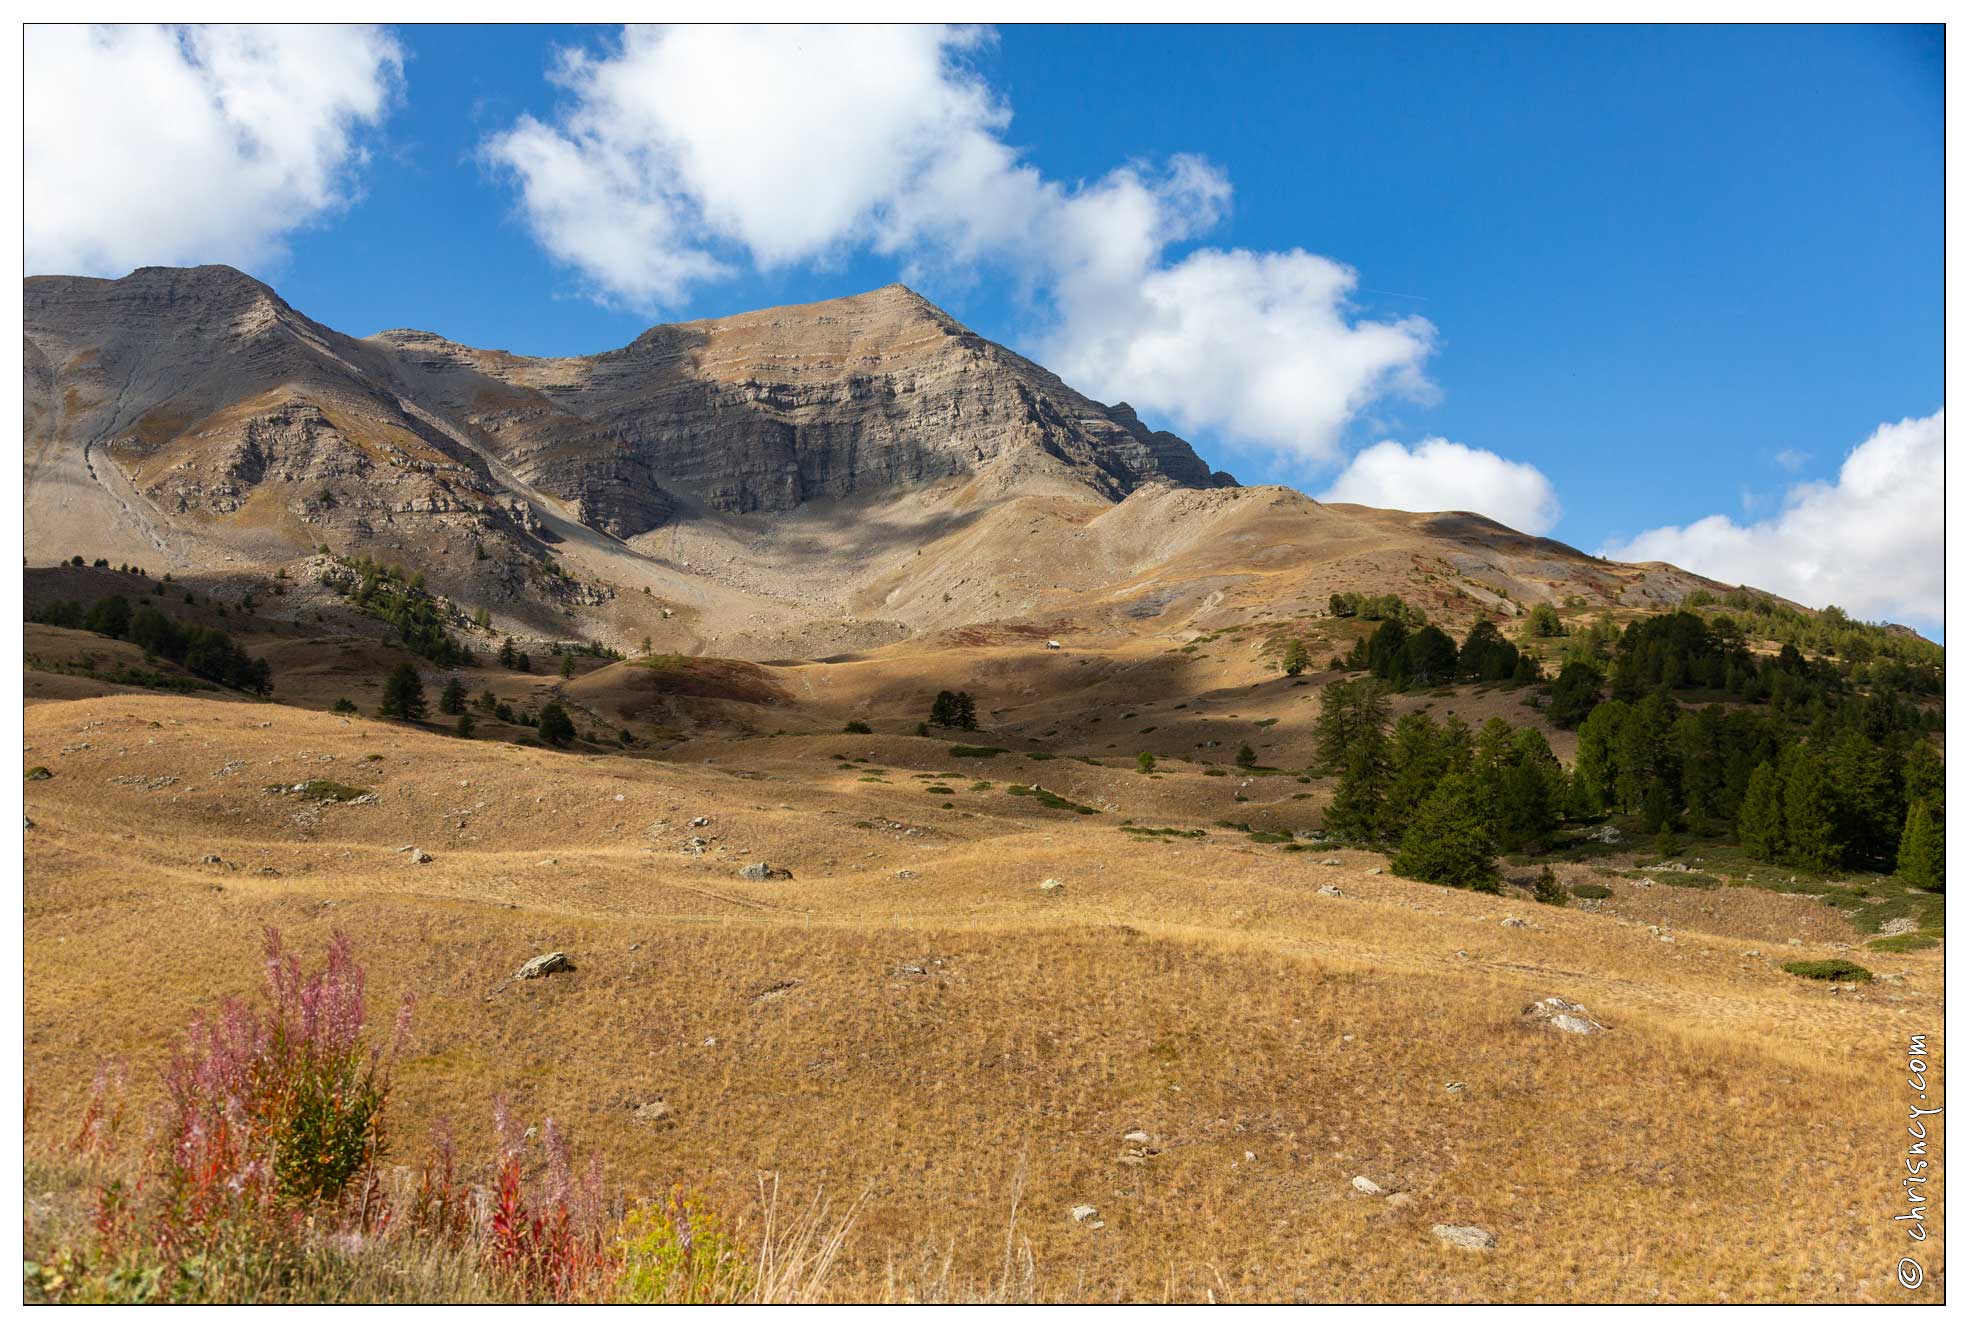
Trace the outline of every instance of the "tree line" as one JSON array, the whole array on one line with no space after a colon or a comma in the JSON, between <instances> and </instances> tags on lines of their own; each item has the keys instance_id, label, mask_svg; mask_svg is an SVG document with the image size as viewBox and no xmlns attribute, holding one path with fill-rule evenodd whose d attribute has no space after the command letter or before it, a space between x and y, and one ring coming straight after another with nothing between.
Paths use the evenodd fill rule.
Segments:
<instances>
[{"instance_id":1,"label":"tree line","mask_svg":"<svg viewBox=\"0 0 1969 1329\"><path fill-rule=\"evenodd\" d=\"M251 657L222 630L195 624L181 624L145 602L133 608L127 598L119 594L100 598L85 609L78 601L66 600L52 602L31 613L28 620L47 625L79 629L131 642L144 650L146 657L171 660L196 676L243 691L264 695L272 693L272 670L263 658Z\"/></svg>"}]
</instances>

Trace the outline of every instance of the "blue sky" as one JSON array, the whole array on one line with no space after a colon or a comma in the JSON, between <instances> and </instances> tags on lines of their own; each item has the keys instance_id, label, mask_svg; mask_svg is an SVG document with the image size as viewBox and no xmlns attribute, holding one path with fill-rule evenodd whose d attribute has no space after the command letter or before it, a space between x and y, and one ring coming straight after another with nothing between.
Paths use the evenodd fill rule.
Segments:
<instances>
[{"instance_id":1,"label":"blue sky","mask_svg":"<svg viewBox=\"0 0 1969 1329\"><path fill-rule=\"evenodd\" d=\"M736 75L769 86L854 77L815 43L740 50L623 37L613 29L420 27L375 34L308 65L348 71L347 86L311 89L287 120L321 130L272 145L300 166L219 183L272 194L270 211L305 224L243 233L235 219L165 217L142 236L36 243L36 120L29 114L29 258L113 274L139 262L234 261L258 273L310 316L357 335L404 324L522 353L581 353L619 346L650 323L830 297L904 279L978 331L1038 357L1096 396L1127 397L1246 482L1271 481L1387 502L1449 486L1507 518L1593 551L1707 560L1716 575L1940 628L1939 496L1931 545L1889 544L1856 573L1811 548L1830 521L1864 529L1903 500L1877 473L1939 464L1943 373L1943 45L1940 28L1019 28L922 43L873 63L914 69L900 97L945 109L900 131L925 179L974 148L1003 156L979 179L952 185L855 177L900 111L879 88L835 111L861 134L806 184L783 162L767 190L700 106ZM182 65L203 86L303 55L208 39L57 49L29 34L29 91L107 59ZM636 136L721 157L680 186ZM813 106L756 91L762 117L811 122ZM812 221L842 177L851 177L838 225ZM1118 275L1103 265L1148 234L1148 257ZM1353 270L1352 288L1327 290L1334 264ZM590 57L574 74L555 62L570 47ZM1291 281L1301 293L1275 308L1268 289ZM593 193L628 168L653 177ZM1266 350L1242 356L1241 318ZM652 271L653 247L681 266ZM1891 589L1912 575L1933 593Z\"/></svg>"}]
</instances>

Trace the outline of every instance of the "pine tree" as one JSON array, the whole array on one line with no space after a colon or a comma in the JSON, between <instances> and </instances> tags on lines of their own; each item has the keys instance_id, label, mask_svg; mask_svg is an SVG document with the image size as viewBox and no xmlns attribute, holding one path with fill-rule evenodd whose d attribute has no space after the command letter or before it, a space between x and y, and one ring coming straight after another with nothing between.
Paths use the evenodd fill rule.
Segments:
<instances>
[{"instance_id":1,"label":"pine tree","mask_svg":"<svg viewBox=\"0 0 1969 1329\"><path fill-rule=\"evenodd\" d=\"M1297 677L1310 665L1310 655L1304 641L1295 638L1286 645L1281 661L1283 672L1290 677Z\"/></svg>"},{"instance_id":2,"label":"pine tree","mask_svg":"<svg viewBox=\"0 0 1969 1329\"><path fill-rule=\"evenodd\" d=\"M1498 777L1492 798L1493 832L1501 847L1510 851L1532 851L1544 848L1557 828L1564 794L1564 773L1541 732L1530 728L1513 732L1510 757Z\"/></svg>"},{"instance_id":3,"label":"pine tree","mask_svg":"<svg viewBox=\"0 0 1969 1329\"><path fill-rule=\"evenodd\" d=\"M1595 706L1579 728L1574 773L1580 788L1581 799L1592 815L1604 813L1615 804L1618 771L1618 740L1629 711L1628 703L1608 700Z\"/></svg>"},{"instance_id":4,"label":"pine tree","mask_svg":"<svg viewBox=\"0 0 1969 1329\"><path fill-rule=\"evenodd\" d=\"M1235 757L1236 765L1242 768L1249 768L1255 766L1257 759L1257 755L1254 749L1247 743L1240 746Z\"/></svg>"},{"instance_id":5,"label":"pine tree","mask_svg":"<svg viewBox=\"0 0 1969 1329\"><path fill-rule=\"evenodd\" d=\"M451 677L447 682L441 693L439 709L443 714L458 715L464 713L467 697L466 690L462 682L457 677Z\"/></svg>"},{"instance_id":6,"label":"pine tree","mask_svg":"<svg viewBox=\"0 0 1969 1329\"><path fill-rule=\"evenodd\" d=\"M1453 681L1457 673L1458 655L1455 641L1439 628L1430 625L1421 628L1405 640L1401 655L1400 676L1416 686L1429 687Z\"/></svg>"},{"instance_id":7,"label":"pine tree","mask_svg":"<svg viewBox=\"0 0 1969 1329\"><path fill-rule=\"evenodd\" d=\"M562 679L569 679L573 677L575 670L573 656L568 652L562 652L559 673Z\"/></svg>"},{"instance_id":8,"label":"pine tree","mask_svg":"<svg viewBox=\"0 0 1969 1329\"><path fill-rule=\"evenodd\" d=\"M539 717L537 731L541 741L553 746L561 746L574 739L576 731L571 719L558 701L550 701L543 708Z\"/></svg>"},{"instance_id":9,"label":"pine tree","mask_svg":"<svg viewBox=\"0 0 1969 1329\"><path fill-rule=\"evenodd\" d=\"M1945 875L1944 830L1943 816L1936 806L1924 798L1910 804L1898 851L1897 871L1902 878L1917 888L1939 892L1944 889Z\"/></svg>"},{"instance_id":10,"label":"pine tree","mask_svg":"<svg viewBox=\"0 0 1969 1329\"><path fill-rule=\"evenodd\" d=\"M1387 722L1390 710L1385 687L1378 680L1365 679L1348 682L1338 681L1327 684L1320 692L1321 706L1315 729L1317 773L1337 774L1344 769L1358 737L1369 728L1379 732Z\"/></svg>"},{"instance_id":11,"label":"pine tree","mask_svg":"<svg viewBox=\"0 0 1969 1329\"><path fill-rule=\"evenodd\" d=\"M1364 662L1367 669L1378 677L1395 682L1398 687L1405 684L1405 677L1402 672L1408 632L1400 621L1392 619L1382 621L1365 645Z\"/></svg>"},{"instance_id":12,"label":"pine tree","mask_svg":"<svg viewBox=\"0 0 1969 1329\"><path fill-rule=\"evenodd\" d=\"M1443 780L1418 811L1390 865L1393 873L1416 880L1494 893L1499 889L1495 862L1496 844L1481 812L1479 778L1474 775L1453 775Z\"/></svg>"},{"instance_id":13,"label":"pine tree","mask_svg":"<svg viewBox=\"0 0 1969 1329\"><path fill-rule=\"evenodd\" d=\"M1424 712L1406 713L1395 723L1390 761L1392 775L1381 810L1378 829L1381 837L1398 844L1418 809L1450 769L1450 758L1442 729Z\"/></svg>"},{"instance_id":14,"label":"pine tree","mask_svg":"<svg viewBox=\"0 0 1969 1329\"><path fill-rule=\"evenodd\" d=\"M1801 745L1790 750L1784 775L1784 816L1790 862L1820 873L1830 871L1842 864L1847 846L1840 837L1835 793L1823 758L1812 748Z\"/></svg>"},{"instance_id":15,"label":"pine tree","mask_svg":"<svg viewBox=\"0 0 1969 1329\"><path fill-rule=\"evenodd\" d=\"M1787 855L1783 817L1782 786L1777 770L1768 760L1757 765L1750 778L1742 802L1738 825L1739 840L1747 853L1763 862L1779 862Z\"/></svg>"},{"instance_id":16,"label":"pine tree","mask_svg":"<svg viewBox=\"0 0 1969 1329\"><path fill-rule=\"evenodd\" d=\"M415 667L405 660L397 665L386 682L380 711L381 717L412 721L423 720L428 712L423 685Z\"/></svg>"},{"instance_id":17,"label":"pine tree","mask_svg":"<svg viewBox=\"0 0 1969 1329\"><path fill-rule=\"evenodd\" d=\"M968 692L958 691L954 699L954 721L957 728L966 731L975 731L978 727L975 702Z\"/></svg>"},{"instance_id":18,"label":"pine tree","mask_svg":"<svg viewBox=\"0 0 1969 1329\"><path fill-rule=\"evenodd\" d=\"M516 666L518 658L514 640L510 635L504 639L499 649L497 659L501 667L511 669Z\"/></svg>"},{"instance_id":19,"label":"pine tree","mask_svg":"<svg viewBox=\"0 0 1969 1329\"><path fill-rule=\"evenodd\" d=\"M1570 660L1564 665L1552 686L1547 714L1553 724L1562 728L1573 728L1582 724L1598 704L1602 680L1600 671L1584 660Z\"/></svg>"},{"instance_id":20,"label":"pine tree","mask_svg":"<svg viewBox=\"0 0 1969 1329\"><path fill-rule=\"evenodd\" d=\"M465 738L472 738L475 728L475 719L469 712L460 711L458 715L455 730L458 737Z\"/></svg>"},{"instance_id":21,"label":"pine tree","mask_svg":"<svg viewBox=\"0 0 1969 1329\"><path fill-rule=\"evenodd\" d=\"M1379 837L1384 819L1384 806L1390 771L1387 741L1379 726L1357 732L1346 756L1334 798L1326 813L1324 828L1329 835L1352 842L1373 842Z\"/></svg>"},{"instance_id":22,"label":"pine tree","mask_svg":"<svg viewBox=\"0 0 1969 1329\"><path fill-rule=\"evenodd\" d=\"M948 689L939 692L934 700L931 708L929 722L932 726L942 728L955 727L957 723L957 709L956 694Z\"/></svg>"}]
</instances>

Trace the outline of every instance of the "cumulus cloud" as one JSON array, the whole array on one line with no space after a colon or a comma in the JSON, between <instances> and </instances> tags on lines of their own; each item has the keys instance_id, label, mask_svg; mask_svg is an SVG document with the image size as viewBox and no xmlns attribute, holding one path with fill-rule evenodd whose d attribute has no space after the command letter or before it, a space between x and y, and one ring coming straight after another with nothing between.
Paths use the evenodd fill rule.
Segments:
<instances>
[{"instance_id":1,"label":"cumulus cloud","mask_svg":"<svg viewBox=\"0 0 1969 1329\"><path fill-rule=\"evenodd\" d=\"M577 272L594 297L655 314L682 301L695 285L750 267L825 264L857 251L892 255L907 274L989 265L1005 271L1043 310L1034 349L1085 391L1167 416L1184 429L1219 431L1228 442L1329 461L1345 423L1370 403L1392 394L1423 396L1435 329L1419 317L1374 322L1353 306L1354 271L1317 254L1203 250L1171 254L1222 220L1232 189L1221 170L1195 156L1122 164L1092 181L1049 180L1006 140L1012 112L969 62L990 34L974 28L630 27L607 49L561 52L552 74L565 102L551 121L526 116L484 143L485 159L516 184L520 216L544 249Z\"/></svg>"},{"instance_id":2,"label":"cumulus cloud","mask_svg":"<svg viewBox=\"0 0 1969 1329\"><path fill-rule=\"evenodd\" d=\"M1943 411L1882 425L1846 457L1836 481L1801 484L1788 492L1781 511L1769 520L1743 525L1719 513L1684 526L1658 528L1601 551L1625 561L1665 561L1726 583L1752 585L1817 608L1833 603L1860 617L1940 624L1943 618Z\"/></svg>"},{"instance_id":3,"label":"cumulus cloud","mask_svg":"<svg viewBox=\"0 0 1969 1329\"><path fill-rule=\"evenodd\" d=\"M303 25L186 27L50 24L25 28L24 111L25 258L28 272L120 275L139 265L222 261L252 266L280 253L284 237L348 203L354 171L365 159L358 135L383 119L400 84L403 55L393 37L369 27Z\"/></svg>"},{"instance_id":4,"label":"cumulus cloud","mask_svg":"<svg viewBox=\"0 0 1969 1329\"><path fill-rule=\"evenodd\" d=\"M1541 536L1553 528L1561 512L1558 498L1546 475L1530 464L1510 461L1498 454L1440 438L1428 438L1411 448L1393 440L1380 442L1358 453L1319 499L1416 512L1475 511L1520 531Z\"/></svg>"}]
</instances>

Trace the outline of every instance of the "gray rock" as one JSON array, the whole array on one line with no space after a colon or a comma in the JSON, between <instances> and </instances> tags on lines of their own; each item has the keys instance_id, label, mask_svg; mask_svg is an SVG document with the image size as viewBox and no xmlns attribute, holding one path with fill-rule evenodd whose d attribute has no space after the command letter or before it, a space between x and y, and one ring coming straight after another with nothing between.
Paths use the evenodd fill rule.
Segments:
<instances>
[{"instance_id":1,"label":"gray rock","mask_svg":"<svg viewBox=\"0 0 1969 1329\"><path fill-rule=\"evenodd\" d=\"M1336 885L1330 883L1320 886L1317 893L1322 896L1331 897L1338 897L1343 894L1342 890Z\"/></svg>"},{"instance_id":2,"label":"gray rock","mask_svg":"<svg viewBox=\"0 0 1969 1329\"><path fill-rule=\"evenodd\" d=\"M411 864L426 864L433 861L431 854L418 848L413 847L407 850L408 860Z\"/></svg>"},{"instance_id":3,"label":"gray rock","mask_svg":"<svg viewBox=\"0 0 1969 1329\"><path fill-rule=\"evenodd\" d=\"M763 861L747 865L739 870L739 875L746 880L761 881L777 879L791 879L793 875L789 869L772 867Z\"/></svg>"},{"instance_id":4,"label":"gray rock","mask_svg":"<svg viewBox=\"0 0 1969 1329\"><path fill-rule=\"evenodd\" d=\"M574 971L575 967L569 958L565 953L557 951L534 957L521 966L515 976L522 979L534 979L557 973Z\"/></svg>"},{"instance_id":5,"label":"gray rock","mask_svg":"<svg viewBox=\"0 0 1969 1329\"><path fill-rule=\"evenodd\" d=\"M1356 1176L1351 1180L1352 1189L1361 1194L1371 1196L1378 1196L1384 1193L1383 1189L1367 1176Z\"/></svg>"},{"instance_id":6,"label":"gray rock","mask_svg":"<svg viewBox=\"0 0 1969 1329\"><path fill-rule=\"evenodd\" d=\"M1585 1007L1556 995L1531 1003L1521 1014L1534 1021L1545 1022L1562 1032L1575 1035L1588 1035L1604 1031L1605 1027L1591 1018Z\"/></svg>"},{"instance_id":7,"label":"gray rock","mask_svg":"<svg viewBox=\"0 0 1969 1329\"><path fill-rule=\"evenodd\" d=\"M1038 889L1044 892L1056 892L1064 889L1064 883L1055 878L1048 878L1041 882Z\"/></svg>"},{"instance_id":8,"label":"gray rock","mask_svg":"<svg viewBox=\"0 0 1969 1329\"><path fill-rule=\"evenodd\" d=\"M1097 1217L1099 1210L1094 1206L1086 1204L1081 1204L1073 1207L1070 1212L1073 1222L1081 1222Z\"/></svg>"},{"instance_id":9,"label":"gray rock","mask_svg":"<svg viewBox=\"0 0 1969 1329\"><path fill-rule=\"evenodd\" d=\"M1495 1248L1496 1237L1488 1230L1472 1225L1454 1225L1436 1224L1431 1228L1433 1235L1446 1244L1467 1250L1485 1250Z\"/></svg>"}]
</instances>

